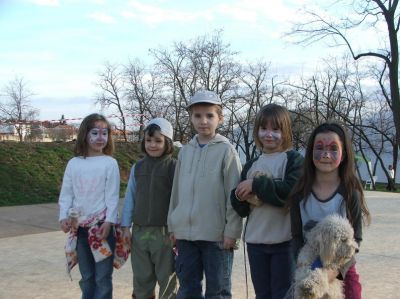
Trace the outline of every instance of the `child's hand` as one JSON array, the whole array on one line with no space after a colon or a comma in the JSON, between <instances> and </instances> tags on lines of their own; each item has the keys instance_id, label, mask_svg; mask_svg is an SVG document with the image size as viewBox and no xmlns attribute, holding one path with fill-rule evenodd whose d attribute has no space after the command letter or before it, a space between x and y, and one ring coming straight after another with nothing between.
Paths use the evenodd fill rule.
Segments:
<instances>
[{"instance_id":1,"label":"child's hand","mask_svg":"<svg viewBox=\"0 0 400 299\"><path fill-rule=\"evenodd\" d=\"M233 239L228 237L224 237L223 248L227 250L234 249L236 245L236 239Z\"/></svg>"},{"instance_id":2,"label":"child's hand","mask_svg":"<svg viewBox=\"0 0 400 299\"><path fill-rule=\"evenodd\" d=\"M100 227L98 231L98 234L100 238L104 240L105 239L108 237L111 227L112 224L109 222L104 222Z\"/></svg>"},{"instance_id":3,"label":"child's hand","mask_svg":"<svg viewBox=\"0 0 400 299\"><path fill-rule=\"evenodd\" d=\"M176 244L176 239L174 234L172 233L170 233L169 238L173 246L177 245Z\"/></svg>"},{"instance_id":4,"label":"child's hand","mask_svg":"<svg viewBox=\"0 0 400 299\"><path fill-rule=\"evenodd\" d=\"M130 230L130 228L128 227L123 227L123 231L122 235L124 242L130 246L131 245L132 237Z\"/></svg>"},{"instance_id":5,"label":"child's hand","mask_svg":"<svg viewBox=\"0 0 400 299\"><path fill-rule=\"evenodd\" d=\"M240 182L237 187L235 193L237 197L243 201L245 200L245 198L252 194L252 187L253 179L247 179L247 180Z\"/></svg>"},{"instance_id":6,"label":"child's hand","mask_svg":"<svg viewBox=\"0 0 400 299\"><path fill-rule=\"evenodd\" d=\"M61 220L60 225L61 228L64 233L68 233L71 229L71 223L69 219L68 218L66 219Z\"/></svg>"}]
</instances>

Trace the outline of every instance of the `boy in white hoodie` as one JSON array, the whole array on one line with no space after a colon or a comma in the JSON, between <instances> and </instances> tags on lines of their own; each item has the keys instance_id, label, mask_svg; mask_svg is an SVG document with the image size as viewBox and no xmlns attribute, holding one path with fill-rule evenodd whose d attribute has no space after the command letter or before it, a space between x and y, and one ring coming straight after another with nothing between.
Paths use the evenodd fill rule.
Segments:
<instances>
[{"instance_id":1,"label":"boy in white hoodie","mask_svg":"<svg viewBox=\"0 0 400 299\"><path fill-rule=\"evenodd\" d=\"M180 285L177 298L202 298L202 281L204 272L206 279L205 298L231 298L230 289L230 279L233 249L242 232L242 220L233 209L230 203L230 194L240 180L241 166L237 152L227 139L216 132L217 126L223 122L222 104L218 95L211 91L198 91L191 99L188 108L190 119L197 133L191 141L180 150L175 172L168 217L168 228L172 239L176 244L178 252L176 260L176 272Z\"/></svg>"}]
</instances>

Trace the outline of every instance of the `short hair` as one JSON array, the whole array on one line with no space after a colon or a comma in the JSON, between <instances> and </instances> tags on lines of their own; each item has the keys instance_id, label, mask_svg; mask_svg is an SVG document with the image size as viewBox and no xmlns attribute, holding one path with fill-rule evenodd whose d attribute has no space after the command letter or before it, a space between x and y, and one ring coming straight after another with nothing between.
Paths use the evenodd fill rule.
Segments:
<instances>
[{"instance_id":1,"label":"short hair","mask_svg":"<svg viewBox=\"0 0 400 299\"><path fill-rule=\"evenodd\" d=\"M293 138L291 120L289 112L285 107L272 103L270 103L262 107L256 116L253 132L253 136L256 146L260 149L264 148L260 140L258 134L259 129L261 126L265 126L269 123L274 127L276 127L280 129L282 133L282 149L285 150L292 148L293 144Z\"/></svg>"},{"instance_id":2,"label":"short hair","mask_svg":"<svg viewBox=\"0 0 400 299\"><path fill-rule=\"evenodd\" d=\"M93 113L85 117L79 127L78 134L76 141L74 150L75 156L83 156L85 159L88 155L88 150L89 148L87 140L87 135L89 131L95 127L95 123L99 121L106 123L107 127L108 135L107 143L103 150L103 154L112 156L114 149L114 143L111 134L111 125L103 115L97 113Z\"/></svg>"},{"instance_id":3,"label":"short hair","mask_svg":"<svg viewBox=\"0 0 400 299\"><path fill-rule=\"evenodd\" d=\"M202 106L209 107L213 106L216 107L216 111L220 119L223 120L224 116L223 115L223 111L222 106L215 104L208 103L204 102L200 102L192 105L188 108L189 116L191 117L193 113L193 107L198 107Z\"/></svg>"},{"instance_id":4,"label":"short hair","mask_svg":"<svg viewBox=\"0 0 400 299\"><path fill-rule=\"evenodd\" d=\"M143 153L147 154L145 147L145 140L146 134L151 137L153 137L156 132L158 132L163 136L165 141L164 148L163 156L166 155L170 155L172 154L174 150L173 141L168 137L162 134L161 133L161 128L156 124L149 124L144 131L144 135L141 141L141 149Z\"/></svg>"}]
</instances>

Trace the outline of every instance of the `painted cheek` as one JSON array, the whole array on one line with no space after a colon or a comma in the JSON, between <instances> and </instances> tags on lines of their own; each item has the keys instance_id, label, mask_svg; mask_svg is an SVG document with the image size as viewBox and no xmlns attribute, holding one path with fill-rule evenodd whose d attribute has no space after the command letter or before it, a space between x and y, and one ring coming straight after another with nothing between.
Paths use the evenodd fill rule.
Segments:
<instances>
[{"instance_id":1,"label":"painted cheek","mask_svg":"<svg viewBox=\"0 0 400 299\"><path fill-rule=\"evenodd\" d=\"M281 139L281 133L274 132L269 130L259 130L259 131L258 135L260 139L268 137L272 137L275 141L277 141Z\"/></svg>"},{"instance_id":2,"label":"painted cheek","mask_svg":"<svg viewBox=\"0 0 400 299\"><path fill-rule=\"evenodd\" d=\"M94 144L96 141L97 137L98 136L90 133L88 135L88 140L90 144Z\"/></svg>"},{"instance_id":3,"label":"painted cheek","mask_svg":"<svg viewBox=\"0 0 400 299\"><path fill-rule=\"evenodd\" d=\"M103 132L103 130L98 130L95 132L89 132L88 137L88 139L89 143L93 144L97 142L107 142L108 138L108 132Z\"/></svg>"},{"instance_id":4,"label":"painted cheek","mask_svg":"<svg viewBox=\"0 0 400 299\"><path fill-rule=\"evenodd\" d=\"M334 161L337 166L341 163L342 157L342 156L341 152L337 151L333 151L329 152L331 153L332 160Z\"/></svg>"},{"instance_id":5,"label":"painted cheek","mask_svg":"<svg viewBox=\"0 0 400 299\"><path fill-rule=\"evenodd\" d=\"M272 138L276 141L281 140L281 133L273 132L271 132L271 134Z\"/></svg>"},{"instance_id":6,"label":"painted cheek","mask_svg":"<svg viewBox=\"0 0 400 299\"><path fill-rule=\"evenodd\" d=\"M330 158L335 164L335 165L339 165L341 161L341 153L338 151L330 151L318 150L314 150L313 153L313 159L318 162L325 156Z\"/></svg>"},{"instance_id":7,"label":"painted cheek","mask_svg":"<svg viewBox=\"0 0 400 299\"><path fill-rule=\"evenodd\" d=\"M317 161L318 163L321 160L323 155L324 151L318 150L314 150L313 153L313 160Z\"/></svg>"}]
</instances>

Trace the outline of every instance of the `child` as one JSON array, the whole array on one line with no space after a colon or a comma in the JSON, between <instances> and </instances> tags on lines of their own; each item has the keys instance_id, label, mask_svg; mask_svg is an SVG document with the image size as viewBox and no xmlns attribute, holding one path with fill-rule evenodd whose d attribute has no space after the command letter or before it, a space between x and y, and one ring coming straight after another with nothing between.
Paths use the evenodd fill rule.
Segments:
<instances>
[{"instance_id":1,"label":"child","mask_svg":"<svg viewBox=\"0 0 400 299\"><path fill-rule=\"evenodd\" d=\"M176 276L174 272L172 244L169 238L167 226L167 218L176 160L172 158L173 148L173 127L165 118L155 118L148 123L144 131L144 137L141 143L141 148L146 157L137 162L132 168L125 197L121 224L124 231L123 235L125 240L132 244L131 258L133 274L133 283L134 289L132 298L143 299L155 298L155 287L157 282L159 283L159 299L176 298ZM133 222L132 235L129 231Z\"/></svg>"},{"instance_id":2,"label":"child","mask_svg":"<svg viewBox=\"0 0 400 299\"><path fill-rule=\"evenodd\" d=\"M113 150L113 141L111 137L111 126L103 115L91 114L84 118L80 126L75 147L75 157L68 162L64 175L59 201L60 211L59 217L61 228L65 233L70 232L71 240L77 237L76 249L79 268L82 278L79 283L82 291L82 298L86 299L99 298L112 298L113 253L115 248L115 239L113 225L117 223L117 209L119 198L120 177L117 161L111 157ZM73 217L76 221L72 221L69 216ZM75 264L74 260L70 268Z\"/></svg>"},{"instance_id":3,"label":"child","mask_svg":"<svg viewBox=\"0 0 400 299\"><path fill-rule=\"evenodd\" d=\"M388 168L389 177L387 186L386 187L387 190L390 191L396 191L395 184L395 173L392 165L389 165Z\"/></svg>"},{"instance_id":4,"label":"child","mask_svg":"<svg viewBox=\"0 0 400 299\"><path fill-rule=\"evenodd\" d=\"M358 244L362 239L362 216L369 222L370 216L364 199L362 186L355 172L354 154L347 133L339 124L332 122L320 124L311 134L306 151L304 166L304 174L298 182L291 197L291 208L292 232L296 257L304 242L304 234L323 218L330 214L337 214L348 218L354 229L354 238ZM339 272L332 270L330 274L330 279L340 278L344 280L345 298L361 298L361 285L355 267L355 260L353 260L343 269Z\"/></svg>"},{"instance_id":5,"label":"child","mask_svg":"<svg viewBox=\"0 0 400 299\"><path fill-rule=\"evenodd\" d=\"M300 175L303 158L298 152L292 150L292 135L290 115L286 108L275 104L268 104L261 109L256 117L253 134L256 145L262 152L261 156L247 162L242 172L241 181L236 189L232 191L231 200L233 206L240 216L247 217L246 227L243 238L247 244L247 248L252 280L257 299L266 298L283 298L290 287L293 270L293 262L291 250L290 216L284 206L291 190Z\"/></svg>"},{"instance_id":6,"label":"child","mask_svg":"<svg viewBox=\"0 0 400 299\"><path fill-rule=\"evenodd\" d=\"M176 167L168 218L168 227L171 234L171 239L176 241L178 253L176 260L176 270L180 285L177 298L203 298L202 291L203 271L206 277L205 298L230 298L230 279L232 254L236 239L240 237L242 229L241 218L235 213L230 204L229 198L230 192L239 181L241 167L238 154L226 138L216 133L217 126L223 121L222 104L218 95L211 91L199 91L191 98L188 108L191 122L197 133L191 141L180 150Z\"/></svg>"}]
</instances>

